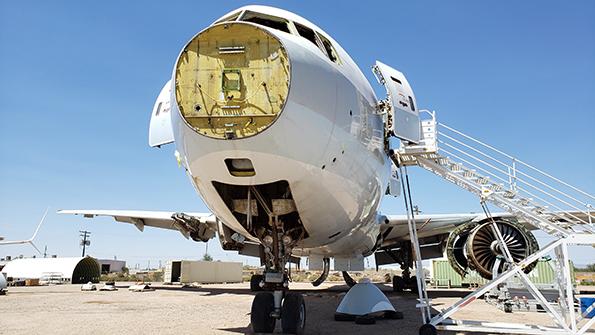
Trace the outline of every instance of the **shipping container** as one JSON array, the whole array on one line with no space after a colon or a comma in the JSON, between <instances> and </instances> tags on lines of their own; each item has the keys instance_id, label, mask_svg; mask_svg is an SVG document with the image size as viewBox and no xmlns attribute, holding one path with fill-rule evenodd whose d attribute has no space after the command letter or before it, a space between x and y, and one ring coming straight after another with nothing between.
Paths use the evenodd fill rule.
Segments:
<instances>
[{"instance_id":1,"label":"shipping container","mask_svg":"<svg viewBox=\"0 0 595 335\"><path fill-rule=\"evenodd\" d=\"M164 276L164 282L175 283L227 283L242 282L242 268L243 264L240 262L218 262L202 261L180 260L171 260L166 265Z\"/></svg>"},{"instance_id":2,"label":"shipping container","mask_svg":"<svg viewBox=\"0 0 595 335\"><path fill-rule=\"evenodd\" d=\"M480 286L485 284L489 281L482 277L476 271L470 271L464 278L453 269L448 260L444 259L433 259L431 267L431 281L434 287L459 287ZM547 287L554 287L556 280L556 275L550 260L540 259L535 269L527 275L535 285ZM509 283L515 285L523 285L521 279L514 277Z\"/></svg>"}]
</instances>

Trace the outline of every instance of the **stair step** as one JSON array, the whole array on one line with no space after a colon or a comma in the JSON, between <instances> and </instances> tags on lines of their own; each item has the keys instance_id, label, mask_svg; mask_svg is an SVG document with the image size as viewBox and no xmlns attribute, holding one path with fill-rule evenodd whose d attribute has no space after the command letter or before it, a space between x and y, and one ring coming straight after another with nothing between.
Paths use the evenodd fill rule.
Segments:
<instances>
[{"instance_id":1,"label":"stair step","mask_svg":"<svg viewBox=\"0 0 595 335\"><path fill-rule=\"evenodd\" d=\"M514 199L516 195L516 193L512 191L508 190L504 190L504 191L495 192L503 197L509 199Z\"/></svg>"},{"instance_id":2,"label":"stair step","mask_svg":"<svg viewBox=\"0 0 595 335\"><path fill-rule=\"evenodd\" d=\"M471 178L477 183L483 185L485 185L489 183L489 177L482 176L478 176L474 178Z\"/></svg>"},{"instance_id":3,"label":"stair step","mask_svg":"<svg viewBox=\"0 0 595 335\"><path fill-rule=\"evenodd\" d=\"M403 165L417 165L473 193L478 193L493 203L521 219L548 233L560 236L573 231L584 233L595 233L595 226L583 225L581 221L563 213L559 215L552 212L545 206L547 202L528 197L529 193L515 187L510 187L508 183L516 182L517 178L514 162L509 166L506 162L503 170L492 166L482 167L475 166L471 163L464 163L465 159L448 157L447 155L456 156L457 154L451 154L445 148L440 151L437 147L436 138L431 138L434 144L430 147L428 143L422 141L419 145L407 145L402 143L399 150L390 158L399 159ZM480 164L484 161L470 155L472 163L474 158L479 160ZM435 164L424 164L429 161ZM508 167L508 173L504 170ZM518 178L522 182L522 178Z\"/></svg>"},{"instance_id":4,"label":"stair step","mask_svg":"<svg viewBox=\"0 0 595 335\"><path fill-rule=\"evenodd\" d=\"M533 199L521 198L516 198L518 199L513 199L518 205L523 206L527 206L532 200Z\"/></svg>"},{"instance_id":5,"label":"stair step","mask_svg":"<svg viewBox=\"0 0 595 335\"><path fill-rule=\"evenodd\" d=\"M453 163L449 165L449 169L454 172L458 172L462 170L462 165L459 163Z\"/></svg>"},{"instance_id":6,"label":"stair step","mask_svg":"<svg viewBox=\"0 0 595 335\"><path fill-rule=\"evenodd\" d=\"M495 192L498 192L503 190L504 186L500 184L492 184L488 186L489 189Z\"/></svg>"}]
</instances>

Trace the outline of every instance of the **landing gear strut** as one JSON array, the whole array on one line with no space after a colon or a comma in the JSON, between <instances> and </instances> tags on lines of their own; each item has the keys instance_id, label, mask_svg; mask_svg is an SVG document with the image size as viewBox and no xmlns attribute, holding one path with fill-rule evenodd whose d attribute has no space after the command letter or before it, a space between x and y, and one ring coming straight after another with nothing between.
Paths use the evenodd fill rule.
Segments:
<instances>
[{"instance_id":1,"label":"landing gear strut","mask_svg":"<svg viewBox=\"0 0 595 335\"><path fill-rule=\"evenodd\" d=\"M290 334L304 334L306 318L306 309L303 297L300 293L288 292L289 280L289 274L285 267L291 257L291 251L296 242L288 232L284 231L284 224L277 214L256 188L251 187L248 193L248 201L253 194L260 206L266 213L268 217L267 231L259 236L262 244L261 254L265 269L263 275L254 275L251 279L251 290L264 291L259 293L255 296L252 306L251 321L254 333L269 333L273 331L277 320L281 320L283 333ZM251 213L249 217L251 221Z\"/></svg>"}]
</instances>

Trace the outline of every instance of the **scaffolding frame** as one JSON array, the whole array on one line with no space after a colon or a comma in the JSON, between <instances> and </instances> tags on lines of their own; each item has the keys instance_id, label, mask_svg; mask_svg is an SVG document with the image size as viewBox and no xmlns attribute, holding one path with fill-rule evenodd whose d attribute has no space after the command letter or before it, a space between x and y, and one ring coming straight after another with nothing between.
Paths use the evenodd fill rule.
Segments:
<instances>
[{"instance_id":1,"label":"scaffolding frame","mask_svg":"<svg viewBox=\"0 0 595 335\"><path fill-rule=\"evenodd\" d=\"M578 335L586 333L595 322L595 318L585 318L595 307L595 302L582 313L577 310L568 247L572 245L586 245L595 246L595 237L593 208L590 204L577 199L580 195L591 200L595 197L546 173L453 128L437 123L434 112L422 111L431 115L431 120L421 121L422 139L418 144L402 142L399 149L391 152L391 157L399 170L407 214L409 231L414 252L419 299L418 307L424 324L420 330L420 334L432 334L438 330L484 332L508 334L567 334ZM425 285L419 244L413 210L407 166L420 166L478 196L483 206L490 202L519 217L557 239L519 262L514 262L497 226L492 218L492 225L508 265L507 269L448 308L435 315L431 315L431 304ZM534 325L449 319L452 315L515 275L519 277L531 295L540 303L556 324L557 328ZM524 268L552 252L554 256L559 298L559 304L550 303L524 272ZM468 143L464 139L491 150L512 161L510 165ZM463 140L438 132L438 125L460 136ZM457 162L439 153L438 143L448 148L441 151L455 157ZM543 178L538 178L519 169L518 165L523 165ZM490 182L490 177L506 182L507 186ZM554 183L566 188L554 187ZM565 211L562 207L571 208Z\"/></svg>"}]
</instances>

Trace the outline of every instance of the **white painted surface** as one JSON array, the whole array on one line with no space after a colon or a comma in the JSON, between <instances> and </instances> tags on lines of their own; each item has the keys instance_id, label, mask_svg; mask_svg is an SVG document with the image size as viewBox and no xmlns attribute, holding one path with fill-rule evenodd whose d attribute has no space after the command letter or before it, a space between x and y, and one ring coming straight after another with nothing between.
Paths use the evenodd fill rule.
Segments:
<instances>
[{"instance_id":1,"label":"white painted surface","mask_svg":"<svg viewBox=\"0 0 595 335\"><path fill-rule=\"evenodd\" d=\"M85 258L81 257L62 257L60 258L31 258L15 259L6 264L6 265L1 271L8 277L23 279L38 279L42 277L44 273L61 273L62 278L71 280L75 267ZM99 263L96 264L99 268Z\"/></svg>"},{"instance_id":2,"label":"white painted surface","mask_svg":"<svg viewBox=\"0 0 595 335\"><path fill-rule=\"evenodd\" d=\"M149 130L149 146L154 147L170 143L174 140L173 136L171 120L170 93L171 95L171 80L169 80L163 87L154 105L151 116Z\"/></svg>"},{"instance_id":3,"label":"white painted surface","mask_svg":"<svg viewBox=\"0 0 595 335\"><path fill-rule=\"evenodd\" d=\"M242 282L242 262L212 262L206 261L174 260L167 263L164 277L164 281L169 282L175 279L172 276L172 271L173 263L178 262L180 263L180 274L179 283L191 283L195 282L202 283L229 283Z\"/></svg>"},{"instance_id":4,"label":"white painted surface","mask_svg":"<svg viewBox=\"0 0 595 335\"><path fill-rule=\"evenodd\" d=\"M366 253L373 248L380 228L376 221L376 213L387 186L390 173L390 162L383 149L384 124L381 116L375 112L376 97L369 83L347 53L332 39L341 64L333 63L317 49L310 47L311 43L302 37L263 27L278 38L286 49L291 63L290 90L285 107L276 121L267 129L254 137L232 140L217 140L198 134L183 121L175 97L175 86L172 90L172 122L176 147L192 181L209 209L227 226L245 235L250 236L227 207L213 186L212 181L238 185L266 184L282 180L288 181L301 219L309 235L294 248L294 255L318 254L333 255ZM251 177L236 177L229 174L224 162L225 158L249 158L252 162L257 175ZM286 15L285 11L259 6L251 10L273 15ZM329 36L318 28L293 14L289 17L304 22L323 35Z\"/></svg>"},{"instance_id":5,"label":"white painted surface","mask_svg":"<svg viewBox=\"0 0 595 335\"><path fill-rule=\"evenodd\" d=\"M347 293L337 308L336 312L339 313L359 316L382 311L396 311L383 292L368 280L367 282L359 283L353 286Z\"/></svg>"}]
</instances>

